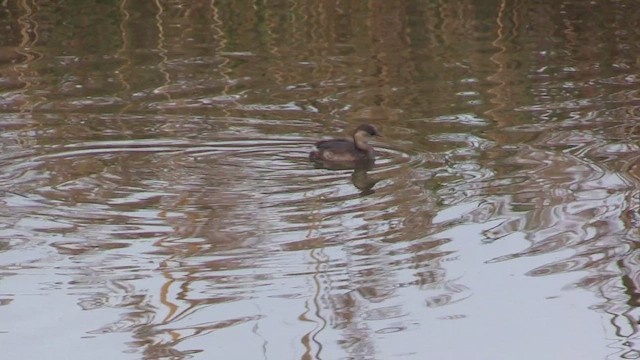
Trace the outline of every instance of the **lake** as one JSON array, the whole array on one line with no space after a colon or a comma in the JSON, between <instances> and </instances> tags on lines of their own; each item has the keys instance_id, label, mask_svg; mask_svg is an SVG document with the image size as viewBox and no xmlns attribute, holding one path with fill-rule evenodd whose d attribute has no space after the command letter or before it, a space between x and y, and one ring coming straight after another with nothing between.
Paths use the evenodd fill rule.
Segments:
<instances>
[{"instance_id":1,"label":"lake","mask_svg":"<svg viewBox=\"0 0 640 360\"><path fill-rule=\"evenodd\" d=\"M30 1L0 2L0 139L0 349L11 359L401 359L640 359L640 171L640 6L634 1L349 1ZM383 136L373 140L378 159L370 169L329 169L310 162L307 155L317 140L345 136L362 123L374 124Z\"/></svg>"}]
</instances>

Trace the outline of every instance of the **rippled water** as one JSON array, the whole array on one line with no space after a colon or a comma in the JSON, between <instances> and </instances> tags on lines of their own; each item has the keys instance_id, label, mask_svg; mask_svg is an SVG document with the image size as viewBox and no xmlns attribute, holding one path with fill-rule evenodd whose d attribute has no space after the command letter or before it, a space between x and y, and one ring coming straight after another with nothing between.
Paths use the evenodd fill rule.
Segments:
<instances>
[{"instance_id":1,"label":"rippled water","mask_svg":"<svg viewBox=\"0 0 640 360\"><path fill-rule=\"evenodd\" d=\"M54 3L21 1L0 3L0 23L7 33L0 41L0 346L11 358L180 359L611 359L640 357L638 328L640 148L637 3L629 1L581 2L340 2L121 2ZM317 139L341 136L361 123L374 123L384 135L375 142L379 159L370 170L327 170L308 162L308 151Z\"/></svg>"}]
</instances>

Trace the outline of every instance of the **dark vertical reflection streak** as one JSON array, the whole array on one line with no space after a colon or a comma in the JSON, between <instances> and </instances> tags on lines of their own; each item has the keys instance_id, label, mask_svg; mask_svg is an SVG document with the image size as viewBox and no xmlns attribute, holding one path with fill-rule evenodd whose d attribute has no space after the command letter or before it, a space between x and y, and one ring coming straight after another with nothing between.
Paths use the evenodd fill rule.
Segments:
<instances>
[{"instance_id":1,"label":"dark vertical reflection streak","mask_svg":"<svg viewBox=\"0 0 640 360\"><path fill-rule=\"evenodd\" d=\"M28 70L31 64L41 59L43 55L34 49L38 43L39 38L38 33L38 26L37 22L33 20L34 11L38 11L38 6L34 3L29 4L29 0L20 0L18 3L22 12L17 21L21 36L20 43L15 50L17 54L24 56L24 60L13 66L13 70L18 74L17 78L21 82L22 92L30 90L33 85L30 80L31 76ZM38 98L26 101L22 103L20 107L22 112L28 112L38 106Z\"/></svg>"}]
</instances>

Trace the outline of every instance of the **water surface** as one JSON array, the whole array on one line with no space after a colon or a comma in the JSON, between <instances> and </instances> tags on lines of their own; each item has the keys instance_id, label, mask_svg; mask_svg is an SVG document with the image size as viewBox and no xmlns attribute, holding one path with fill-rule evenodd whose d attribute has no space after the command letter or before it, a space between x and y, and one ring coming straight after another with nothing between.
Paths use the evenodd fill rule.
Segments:
<instances>
[{"instance_id":1,"label":"water surface","mask_svg":"<svg viewBox=\"0 0 640 360\"><path fill-rule=\"evenodd\" d=\"M632 1L428 2L407 1L331 2L137 2L123 1L77 3L7 2L0 4L0 24L7 34L0 39L0 347L13 358L116 359L424 359L610 359L638 358L638 262L639 117L638 6ZM385 136L375 142L379 159L370 171L315 168L306 157L316 139L343 135L361 123L374 123Z\"/></svg>"}]
</instances>

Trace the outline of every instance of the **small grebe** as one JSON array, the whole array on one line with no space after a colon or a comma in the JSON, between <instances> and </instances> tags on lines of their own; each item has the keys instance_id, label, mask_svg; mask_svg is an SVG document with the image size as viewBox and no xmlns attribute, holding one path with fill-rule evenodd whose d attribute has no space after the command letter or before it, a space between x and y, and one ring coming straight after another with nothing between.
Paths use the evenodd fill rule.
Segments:
<instances>
[{"instance_id":1,"label":"small grebe","mask_svg":"<svg viewBox=\"0 0 640 360\"><path fill-rule=\"evenodd\" d=\"M317 162L328 163L334 165L353 166L364 163L372 163L375 159L375 152L372 146L367 143L370 136L380 136L379 132L373 125L363 124L358 127L352 134L352 139L339 139L323 140L316 143L314 148L309 155L310 160Z\"/></svg>"}]
</instances>

